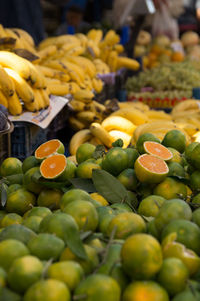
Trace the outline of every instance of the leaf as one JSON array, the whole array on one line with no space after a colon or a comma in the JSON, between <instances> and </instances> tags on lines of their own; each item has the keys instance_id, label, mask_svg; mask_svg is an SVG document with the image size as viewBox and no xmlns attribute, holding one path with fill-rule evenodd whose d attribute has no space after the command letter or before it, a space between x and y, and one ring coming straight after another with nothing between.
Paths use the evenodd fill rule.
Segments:
<instances>
[{"instance_id":1,"label":"leaf","mask_svg":"<svg viewBox=\"0 0 200 301\"><path fill-rule=\"evenodd\" d=\"M42 273L41 278L44 279L47 277L47 272L49 268L52 264L53 262L53 258L51 258L45 263Z\"/></svg>"},{"instance_id":2,"label":"leaf","mask_svg":"<svg viewBox=\"0 0 200 301\"><path fill-rule=\"evenodd\" d=\"M2 207L5 207L7 200L7 191L6 186L3 182L1 185L1 203Z\"/></svg>"},{"instance_id":3,"label":"leaf","mask_svg":"<svg viewBox=\"0 0 200 301\"><path fill-rule=\"evenodd\" d=\"M97 170L97 169L92 171L92 179L95 187L99 194L101 194L105 199L111 203L120 203L124 200L128 199L128 193L124 186L113 176L107 172L103 170Z\"/></svg>"},{"instance_id":4,"label":"leaf","mask_svg":"<svg viewBox=\"0 0 200 301\"><path fill-rule=\"evenodd\" d=\"M102 157L103 157L103 156L106 152L105 146L103 145L97 145L95 150L92 156L93 158L97 160L98 159Z\"/></svg>"},{"instance_id":5,"label":"leaf","mask_svg":"<svg viewBox=\"0 0 200 301\"><path fill-rule=\"evenodd\" d=\"M85 190L87 192L91 193L96 192L95 185L94 187L93 183L91 179L74 178L73 178L68 180L70 181L68 182L71 182L74 187L80 189Z\"/></svg>"},{"instance_id":6,"label":"leaf","mask_svg":"<svg viewBox=\"0 0 200 301\"><path fill-rule=\"evenodd\" d=\"M34 182L38 183L38 182L42 177L42 176L39 170L36 170L38 171L34 172L31 178L33 181Z\"/></svg>"},{"instance_id":7,"label":"leaf","mask_svg":"<svg viewBox=\"0 0 200 301\"><path fill-rule=\"evenodd\" d=\"M124 144L122 139L120 139L122 138L118 139L114 142L112 144L113 147L123 147L123 143Z\"/></svg>"}]
</instances>

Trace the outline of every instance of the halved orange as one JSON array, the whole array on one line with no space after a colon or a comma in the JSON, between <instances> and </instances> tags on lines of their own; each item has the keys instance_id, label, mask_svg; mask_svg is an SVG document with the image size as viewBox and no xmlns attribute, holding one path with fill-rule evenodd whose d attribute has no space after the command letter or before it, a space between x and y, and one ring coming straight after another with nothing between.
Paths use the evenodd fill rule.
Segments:
<instances>
[{"instance_id":1,"label":"halved orange","mask_svg":"<svg viewBox=\"0 0 200 301\"><path fill-rule=\"evenodd\" d=\"M43 161L40 166L40 172L42 176L43 177L50 180L52 179L56 179L61 181L65 181L69 179L74 177L75 173L76 165L71 161L67 159L64 155L60 154L56 154L49 157L44 160Z\"/></svg>"},{"instance_id":2,"label":"halved orange","mask_svg":"<svg viewBox=\"0 0 200 301\"><path fill-rule=\"evenodd\" d=\"M151 155L157 156L156 157L164 160L167 161L171 159L172 159L173 155L171 151L167 148L161 144L153 141L145 141L143 145L145 152Z\"/></svg>"},{"instance_id":3,"label":"halved orange","mask_svg":"<svg viewBox=\"0 0 200 301\"><path fill-rule=\"evenodd\" d=\"M56 139L52 139L42 144L36 149L35 153L35 157L40 160L42 160L46 158L55 153L57 153L64 154L65 148L64 150L64 146L60 140Z\"/></svg>"},{"instance_id":4,"label":"halved orange","mask_svg":"<svg viewBox=\"0 0 200 301\"><path fill-rule=\"evenodd\" d=\"M169 171L169 169L165 161L152 155L147 154L143 154L137 159L134 166L135 172L137 177L140 182L151 183L159 183L163 181L167 175Z\"/></svg>"}]
</instances>

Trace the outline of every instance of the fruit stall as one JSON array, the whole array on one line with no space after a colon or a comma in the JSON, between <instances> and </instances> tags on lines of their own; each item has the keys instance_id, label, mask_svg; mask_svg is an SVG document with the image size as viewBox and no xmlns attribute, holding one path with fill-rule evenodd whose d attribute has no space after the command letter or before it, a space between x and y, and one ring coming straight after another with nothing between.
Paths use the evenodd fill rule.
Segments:
<instances>
[{"instance_id":1,"label":"fruit stall","mask_svg":"<svg viewBox=\"0 0 200 301\"><path fill-rule=\"evenodd\" d=\"M194 33L188 33L175 45L165 36L152 40L150 35L141 31L134 49L135 59L126 57L125 49L120 43L120 37L113 29L104 34L100 29L92 29L86 34L65 35L46 38L36 47L31 36L21 29L8 29L0 25L0 257L0 301L106 301L200 301L200 99L198 95L200 83L200 72L198 52L199 37ZM115 98L124 90L127 97L125 102ZM131 77L127 70L132 71Z\"/></svg>"}]
</instances>

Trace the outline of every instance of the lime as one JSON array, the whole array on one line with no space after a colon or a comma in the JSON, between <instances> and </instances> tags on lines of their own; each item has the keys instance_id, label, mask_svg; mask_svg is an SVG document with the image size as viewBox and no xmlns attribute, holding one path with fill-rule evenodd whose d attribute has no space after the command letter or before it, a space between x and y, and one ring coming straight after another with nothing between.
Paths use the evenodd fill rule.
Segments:
<instances>
[{"instance_id":1,"label":"lime","mask_svg":"<svg viewBox=\"0 0 200 301\"><path fill-rule=\"evenodd\" d=\"M43 218L47 216L48 215L52 214L51 210L49 208L43 207L33 207L33 208L26 212L24 216L24 218L26 218L32 216L38 216Z\"/></svg>"},{"instance_id":2,"label":"lime","mask_svg":"<svg viewBox=\"0 0 200 301\"><path fill-rule=\"evenodd\" d=\"M167 147L171 147L175 149L181 153L183 153L186 147L186 138L184 134L181 131L177 130L172 130L168 132L167 132L163 139L162 144Z\"/></svg>"},{"instance_id":3,"label":"lime","mask_svg":"<svg viewBox=\"0 0 200 301\"><path fill-rule=\"evenodd\" d=\"M131 168L123 170L118 176L117 179L124 185L127 190L136 190L138 182L137 179L134 169L129 169Z\"/></svg>"},{"instance_id":4,"label":"lime","mask_svg":"<svg viewBox=\"0 0 200 301\"><path fill-rule=\"evenodd\" d=\"M142 200L139 205L138 209L138 213L147 217L151 216L154 217L157 215L161 207L165 201L165 200L163 197L155 195L150 195Z\"/></svg>"},{"instance_id":5,"label":"lime","mask_svg":"<svg viewBox=\"0 0 200 301\"><path fill-rule=\"evenodd\" d=\"M136 144L136 147L139 153L141 154L145 153L144 144L145 141L153 141L159 143L160 143L160 140L152 134L150 133L145 133L140 136L139 137Z\"/></svg>"},{"instance_id":6,"label":"lime","mask_svg":"<svg viewBox=\"0 0 200 301\"><path fill-rule=\"evenodd\" d=\"M98 164L91 162L87 161L83 161L85 162L80 163L77 168L76 171L76 176L80 178L84 178L91 179L92 177L92 170L97 169L101 169L101 168Z\"/></svg>"},{"instance_id":7,"label":"lime","mask_svg":"<svg viewBox=\"0 0 200 301\"><path fill-rule=\"evenodd\" d=\"M128 155L126 151L119 147L114 147L108 151L103 159L102 164L102 168L110 173L115 176L118 176L123 170L127 168L129 163L129 159Z\"/></svg>"},{"instance_id":8,"label":"lime","mask_svg":"<svg viewBox=\"0 0 200 301\"><path fill-rule=\"evenodd\" d=\"M14 239L20 241L25 244L27 244L29 240L36 236L36 234L31 230L24 226L20 224L14 224L9 226L8 226L1 231L0 234L0 241L6 240L9 239Z\"/></svg>"},{"instance_id":9,"label":"lime","mask_svg":"<svg viewBox=\"0 0 200 301\"><path fill-rule=\"evenodd\" d=\"M33 207L35 203L35 199L36 199L34 194L22 188L14 192L13 192L8 196L6 204L6 208L7 212L11 213L13 212L22 215L27 211Z\"/></svg>"},{"instance_id":10,"label":"lime","mask_svg":"<svg viewBox=\"0 0 200 301\"><path fill-rule=\"evenodd\" d=\"M39 161L34 157L36 156L30 156L28 157L23 161L22 166L22 170L24 174L30 169L34 167L39 166Z\"/></svg>"},{"instance_id":11,"label":"lime","mask_svg":"<svg viewBox=\"0 0 200 301\"><path fill-rule=\"evenodd\" d=\"M192 214L192 221L197 225L198 225L199 228L200 226L200 208L199 208L195 210L194 210Z\"/></svg>"},{"instance_id":12,"label":"lime","mask_svg":"<svg viewBox=\"0 0 200 301\"><path fill-rule=\"evenodd\" d=\"M36 233L40 232L39 231L40 224L42 220L42 217L36 216L31 216L27 217L27 218L23 220L22 224L26 227L30 229Z\"/></svg>"},{"instance_id":13,"label":"lime","mask_svg":"<svg viewBox=\"0 0 200 301\"><path fill-rule=\"evenodd\" d=\"M47 207L51 209L52 210L59 209L60 207L60 201L63 194L60 190L56 189L43 189L40 193L38 197L37 202L38 206L43 207Z\"/></svg>"},{"instance_id":14,"label":"lime","mask_svg":"<svg viewBox=\"0 0 200 301\"><path fill-rule=\"evenodd\" d=\"M23 219L22 218L21 216L15 213L8 213L10 214L6 214L3 218L1 222L1 225L3 228L13 224L21 224Z\"/></svg>"},{"instance_id":15,"label":"lime","mask_svg":"<svg viewBox=\"0 0 200 301\"><path fill-rule=\"evenodd\" d=\"M77 150L76 153L76 160L78 163L79 164L91 158L92 158L92 156L94 152L96 147L93 145L89 143L85 143L81 145L80 145Z\"/></svg>"},{"instance_id":16,"label":"lime","mask_svg":"<svg viewBox=\"0 0 200 301\"><path fill-rule=\"evenodd\" d=\"M156 195L162 196L164 198L168 200L175 198L181 198L186 199L187 195L187 188L185 184L178 180L170 177L167 177L165 180L160 183L154 188L153 193Z\"/></svg>"},{"instance_id":17,"label":"lime","mask_svg":"<svg viewBox=\"0 0 200 301\"><path fill-rule=\"evenodd\" d=\"M6 159L2 162L0 169L1 176L4 177L8 176L22 173L22 163L19 159L12 157L10 157Z\"/></svg>"},{"instance_id":18,"label":"lime","mask_svg":"<svg viewBox=\"0 0 200 301\"><path fill-rule=\"evenodd\" d=\"M127 167L130 168L134 168L134 164L136 160L139 156L139 154L137 150L133 148L129 147L125 149L124 149L128 156L128 163Z\"/></svg>"}]
</instances>

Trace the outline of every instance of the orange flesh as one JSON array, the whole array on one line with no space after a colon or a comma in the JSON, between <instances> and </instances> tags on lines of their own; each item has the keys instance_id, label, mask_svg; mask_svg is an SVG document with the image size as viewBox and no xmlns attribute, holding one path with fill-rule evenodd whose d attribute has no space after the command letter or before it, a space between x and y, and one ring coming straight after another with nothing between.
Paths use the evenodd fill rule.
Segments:
<instances>
[{"instance_id":1,"label":"orange flesh","mask_svg":"<svg viewBox=\"0 0 200 301\"><path fill-rule=\"evenodd\" d=\"M161 159L154 156L145 154L145 155L140 156L139 160L138 158L140 164L147 170L151 171L149 172L160 174L168 172L168 168L166 162Z\"/></svg>"},{"instance_id":2,"label":"orange flesh","mask_svg":"<svg viewBox=\"0 0 200 301\"><path fill-rule=\"evenodd\" d=\"M172 154L166 147L156 142L148 141L144 143L144 147L147 152L160 158L164 160L171 159L173 155Z\"/></svg>"},{"instance_id":3,"label":"orange flesh","mask_svg":"<svg viewBox=\"0 0 200 301\"><path fill-rule=\"evenodd\" d=\"M47 157L52 154L56 152L58 149L60 145L59 141L57 140L52 140L48 141L39 146L35 153L35 156L38 158L42 158Z\"/></svg>"},{"instance_id":4,"label":"orange flesh","mask_svg":"<svg viewBox=\"0 0 200 301\"><path fill-rule=\"evenodd\" d=\"M66 157L63 155L54 155L50 157L49 157L43 161L40 167L40 170L43 177L50 179L54 178L60 175L65 169L67 164Z\"/></svg>"}]
</instances>

